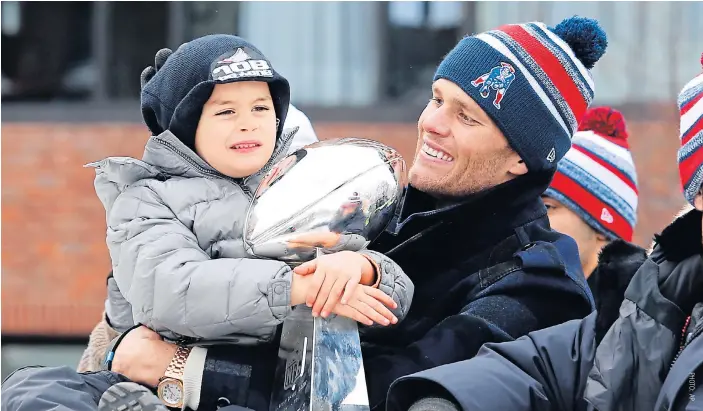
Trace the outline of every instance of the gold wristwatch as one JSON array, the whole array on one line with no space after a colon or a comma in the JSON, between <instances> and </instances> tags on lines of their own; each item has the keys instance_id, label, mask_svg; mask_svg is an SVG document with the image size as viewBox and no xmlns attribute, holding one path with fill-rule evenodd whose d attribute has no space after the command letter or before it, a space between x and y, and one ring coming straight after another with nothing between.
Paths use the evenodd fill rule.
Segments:
<instances>
[{"instance_id":1,"label":"gold wristwatch","mask_svg":"<svg viewBox=\"0 0 703 411\"><path fill-rule=\"evenodd\" d=\"M184 386L183 382L185 366L188 357L192 347L179 346L175 354L165 372L163 377L159 381L157 388L157 394L167 407L171 408L182 409L184 400Z\"/></svg>"}]
</instances>

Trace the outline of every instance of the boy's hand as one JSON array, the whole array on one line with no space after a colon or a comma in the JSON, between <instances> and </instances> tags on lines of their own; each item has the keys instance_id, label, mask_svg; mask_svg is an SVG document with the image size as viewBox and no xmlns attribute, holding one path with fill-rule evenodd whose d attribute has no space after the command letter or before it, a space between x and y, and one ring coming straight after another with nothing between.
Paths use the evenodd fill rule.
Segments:
<instances>
[{"instance_id":1,"label":"boy's hand","mask_svg":"<svg viewBox=\"0 0 703 411\"><path fill-rule=\"evenodd\" d=\"M343 251L332 254L325 255L296 267L293 271L299 275L307 275L314 274L306 296L306 304L312 308L313 315L327 317L333 310L339 300L340 296L342 304L347 304L353 295L362 278L367 281L374 276L375 269L369 260L359 253L348 251Z\"/></svg>"},{"instance_id":2,"label":"boy's hand","mask_svg":"<svg viewBox=\"0 0 703 411\"><path fill-rule=\"evenodd\" d=\"M338 304L331 310L336 314L347 317L364 324L371 326L374 322L386 326L392 323L396 324L398 320L387 307L397 308L397 306L391 297L380 290L369 286L362 285L356 287L347 304Z\"/></svg>"}]
</instances>

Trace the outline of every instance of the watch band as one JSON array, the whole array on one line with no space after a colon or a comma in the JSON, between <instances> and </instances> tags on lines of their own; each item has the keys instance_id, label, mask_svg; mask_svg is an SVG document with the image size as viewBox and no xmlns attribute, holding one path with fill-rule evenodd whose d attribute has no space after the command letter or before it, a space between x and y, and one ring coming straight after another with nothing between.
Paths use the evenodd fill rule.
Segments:
<instances>
[{"instance_id":1,"label":"watch band","mask_svg":"<svg viewBox=\"0 0 703 411\"><path fill-rule=\"evenodd\" d=\"M183 382L183 380L185 365L189 355L192 348L184 346L179 346L164 374L164 378L173 378Z\"/></svg>"}]
</instances>

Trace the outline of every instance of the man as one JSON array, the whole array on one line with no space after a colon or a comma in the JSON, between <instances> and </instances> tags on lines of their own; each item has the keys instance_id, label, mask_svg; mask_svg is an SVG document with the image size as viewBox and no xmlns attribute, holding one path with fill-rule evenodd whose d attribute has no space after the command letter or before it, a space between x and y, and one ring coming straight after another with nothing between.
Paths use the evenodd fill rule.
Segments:
<instances>
[{"instance_id":1,"label":"man","mask_svg":"<svg viewBox=\"0 0 703 411\"><path fill-rule=\"evenodd\" d=\"M370 404L373 410L383 410L389 385L400 376L473 357L485 342L510 341L531 331L588 315L594 305L578 260L577 246L570 238L551 230L541 198L556 170L556 163L570 149L570 140L593 97L593 83L588 71L603 54L608 41L595 20L573 17L550 29L540 23L507 26L461 40L441 63L434 77L431 99L419 119L417 151L402 206L384 234L370 248L395 260L416 284L413 302L405 321L386 330L362 329L361 338ZM265 360L279 349L276 342L267 347L222 346L193 350L182 367L186 405L193 409L209 410L230 403L256 410L267 410L275 362ZM42 405L71 394L70 384L89 390L93 403L72 410L93 409L101 394L113 384L88 375L46 369L21 371L9 379L3 392L4 403L34 405L33 411L47 408L31 402L35 392L43 392ZM173 360L176 346L159 340L152 332L142 327L126 334L113 353L112 369L141 384L154 387ZM155 397L134 383L115 385L102 396L106 411L131 401L144 407L154 405ZM490 92L481 91L481 84L473 84L497 67L511 66L511 81L492 79ZM497 90L502 98L494 105ZM113 408L112 398L121 398ZM378 273L383 279L385 266Z\"/></svg>"},{"instance_id":2,"label":"man","mask_svg":"<svg viewBox=\"0 0 703 411\"><path fill-rule=\"evenodd\" d=\"M599 314L596 334L598 342L617 318L624 293L633 275L646 258L646 251L631 243L636 217L638 197L636 169L630 152L625 121L621 113L608 107L599 107L590 110L585 114L572 141L572 147L558 165L557 173L543 197L552 228L573 238L577 242L582 267L594 296L597 310Z\"/></svg>"},{"instance_id":3,"label":"man","mask_svg":"<svg viewBox=\"0 0 703 411\"><path fill-rule=\"evenodd\" d=\"M389 411L426 410L429 403L437 410L462 410L473 411L496 410L526 411L531 410L615 410L630 411L653 410L690 411L703 410L703 321L703 137L703 72L685 86L677 99L681 115L681 147L678 153L679 170L685 198L694 208L678 218L656 237L654 250L630 283L620 310L621 315L600 343L596 343L594 329L598 313L530 334L513 342L486 345L474 359L445 366L404 378L394 384L389 394Z\"/></svg>"}]
</instances>

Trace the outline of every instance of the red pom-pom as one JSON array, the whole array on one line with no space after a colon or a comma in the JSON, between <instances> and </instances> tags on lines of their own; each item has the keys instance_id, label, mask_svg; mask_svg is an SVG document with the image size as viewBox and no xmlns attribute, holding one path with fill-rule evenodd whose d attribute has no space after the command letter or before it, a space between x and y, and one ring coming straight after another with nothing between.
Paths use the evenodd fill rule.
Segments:
<instances>
[{"instance_id":1,"label":"red pom-pom","mask_svg":"<svg viewBox=\"0 0 703 411\"><path fill-rule=\"evenodd\" d=\"M701 55L701 60L700 60L702 68L703 68L703 52Z\"/></svg>"},{"instance_id":2,"label":"red pom-pom","mask_svg":"<svg viewBox=\"0 0 703 411\"><path fill-rule=\"evenodd\" d=\"M618 111L609 107L598 107L589 110L585 113L579 126L579 131L592 131L599 134L621 139L625 140L629 137L623 115Z\"/></svg>"}]
</instances>

